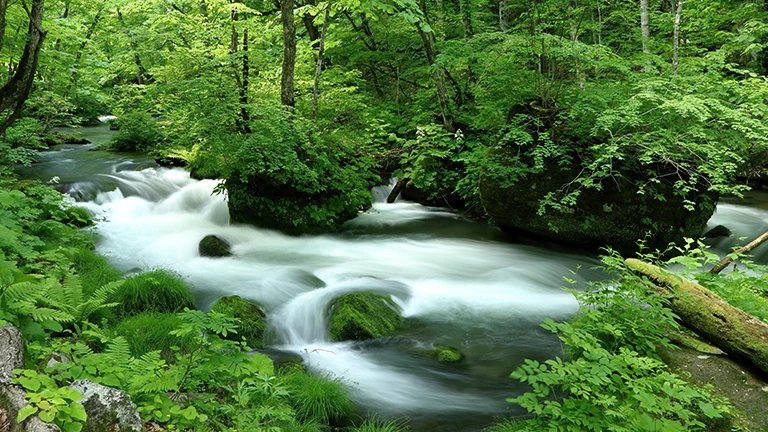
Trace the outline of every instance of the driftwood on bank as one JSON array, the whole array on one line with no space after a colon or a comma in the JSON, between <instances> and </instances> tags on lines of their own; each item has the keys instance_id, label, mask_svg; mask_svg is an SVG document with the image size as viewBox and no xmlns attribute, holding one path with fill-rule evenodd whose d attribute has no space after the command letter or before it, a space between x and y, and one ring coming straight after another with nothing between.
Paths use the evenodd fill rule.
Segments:
<instances>
[{"instance_id":1,"label":"driftwood on bank","mask_svg":"<svg viewBox=\"0 0 768 432\"><path fill-rule=\"evenodd\" d=\"M655 266L636 259L627 259L626 264L632 270L649 278L657 287L659 291L669 295L669 308L677 315L685 326L728 354L749 361L763 371L768 372L768 324L727 303L722 298L700 285Z\"/></svg>"},{"instance_id":2,"label":"driftwood on bank","mask_svg":"<svg viewBox=\"0 0 768 432\"><path fill-rule=\"evenodd\" d=\"M735 260L731 256L733 255L740 255L748 253L753 249L765 242L768 238L768 232L766 232L745 246L735 251L734 253L727 256L708 272L712 274L718 274Z\"/></svg>"}]
</instances>

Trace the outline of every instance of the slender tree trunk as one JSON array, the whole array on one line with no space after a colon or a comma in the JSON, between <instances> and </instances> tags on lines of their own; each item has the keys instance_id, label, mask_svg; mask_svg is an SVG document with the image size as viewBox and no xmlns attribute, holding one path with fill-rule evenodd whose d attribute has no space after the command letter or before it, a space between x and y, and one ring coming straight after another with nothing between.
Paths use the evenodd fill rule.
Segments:
<instances>
[{"instance_id":1,"label":"slender tree trunk","mask_svg":"<svg viewBox=\"0 0 768 432\"><path fill-rule=\"evenodd\" d=\"M61 19L67 19L70 11L69 2L65 2L65 8L61 16ZM61 39L57 38L54 44L54 53L58 53L60 49ZM58 61L58 57L57 55L57 59Z\"/></svg>"},{"instance_id":2,"label":"slender tree trunk","mask_svg":"<svg viewBox=\"0 0 768 432\"><path fill-rule=\"evenodd\" d=\"M129 40L129 44L132 50L133 54L134 62L136 66L136 72L137 82L140 86L144 84L144 78L146 74L146 70L143 66L139 53L138 45L131 35L130 30L126 30L126 33ZM123 20L123 16L119 8L117 11L118 20L124 28L125 24Z\"/></svg>"},{"instance_id":3,"label":"slender tree trunk","mask_svg":"<svg viewBox=\"0 0 768 432\"><path fill-rule=\"evenodd\" d=\"M250 116L247 107L249 102L248 95L250 72L250 68L248 50L249 50L248 39L248 29L246 26L243 31L243 35L242 54L243 58L242 69L242 84L240 87L240 116L243 123L243 131L246 133L252 133L249 123L250 121Z\"/></svg>"},{"instance_id":4,"label":"slender tree trunk","mask_svg":"<svg viewBox=\"0 0 768 432\"><path fill-rule=\"evenodd\" d=\"M471 9L469 4L469 0L460 0L459 3L460 12L462 23L463 36L465 40L471 38L474 34L474 30L472 25L471 14Z\"/></svg>"},{"instance_id":5,"label":"slender tree trunk","mask_svg":"<svg viewBox=\"0 0 768 432\"><path fill-rule=\"evenodd\" d=\"M507 10L508 5L506 0L500 0L498 8L499 20L499 25L500 31L504 32L508 29Z\"/></svg>"},{"instance_id":6,"label":"slender tree trunk","mask_svg":"<svg viewBox=\"0 0 768 432\"><path fill-rule=\"evenodd\" d=\"M84 38L80 45L78 52L76 54L70 81L65 92L65 96L69 94L70 87L76 83L78 74L77 70L84 51L94 32L100 20L104 5L102 5L99 9L94 17L92 22L88 29Z\"/></svg>"},{"instance_id":7,"label":"slender tree trunk","mask_svg":"<svg viewBox=\"0 0 768 432\"><path fill-rule=\"evenodd\" d=\"M679 53L680 31L681 18L682 16L683 0L677 0L677 6L675 16L673 36L673 57L672 64L673 68L673 72L676 76L678 72L679 60Z\"/></svg>"},{"instance_id":8,"label":"slender tree trunk","mask_svg":"<svg viewBox=\"0 0 768 432\"><path fill-rule=\"evenodd\" d=\"M2 50L6 25L6 13L8 5L8 0L0 0L0 51Z\"/></svg>"},{"instance_id":9,"label":"slender tree trunk","mask_svg":"<svg viewBox=\"0 0 768 432\"><path fill-rule=\"evenodd\" d=\"M46 33L42 28L44 9L44 0L33 0L31 6L27 11L30 18L24 51L14 74L0 90L0 115L10 110L12 111L0 123L0 136L4 136L6 129L20 116L23 105L28 97L33 85L39 57L39 53L44 41Z\"/></svg>"},{"instance_id":10,"label":"slender tree trunk","mask_svg":"<svg viewBox=\"0 0 768 432\"><path fill-rule=\"evenodd\" d=\"M318 108L319 86L323 63L323 58L325 45L325 41L330 21L330 14L333 2L333 0L329 0L326 7L323 25L320 36L318 54L317 58L313 89L313 105L312 118L316 118Z\"/></svg>"},{"instance_id":11,"label":"slender tree trunk","mask_svg":"<svg viewBox=\"0 0 768 432\"><path fill-rule=\"evenodd\" d=\"M649 41L650 35L649 12L649 0L640 0L640 11L641 27L642 49L644 54L650 54L650 50Z\"/></svg>"},{"instance_id":12,"label":"slender tree trunk","mask_svg":"<svg viewBox=\"0 0 768 432\"><path fill-rule=\"evenodd\" d=\"M442 0L436 0L436 4L438 13L438 25L441 30L444 31L445 27L445 16L444 1Z\"/></svg>"},{"instance_id":13,"label":"slender tree trunk","mask_svg":"<svg viewBox=\"0 0 768 432\"><path fill-rule=\"evenodd\" d=\"M438 101L444 125L449 132L456 132L457 128L452 117L450 110L446 86L445 72L442 67L437 65L437 53L434 32L432 31L427 32L422 29L420 21L415 24L423 43L428 63L434 70L434 75ZM427 16L426 4L425 0L421 0L420 4L425 21Z\"/></svg>"},{"instance_id":14,"label":"slender tree trunk","mask_svg":"<svg viewBox=\"0 0 768 432\"><path fill-rule=\"evenodd\" d=\"M281 103L292 112L295 106L294 83L294 75L296 55L296 34L294 16L294 0L281 0L281 19L283 30L283 54L282 65L281 88Z\"/></svg>"}]
</instances>

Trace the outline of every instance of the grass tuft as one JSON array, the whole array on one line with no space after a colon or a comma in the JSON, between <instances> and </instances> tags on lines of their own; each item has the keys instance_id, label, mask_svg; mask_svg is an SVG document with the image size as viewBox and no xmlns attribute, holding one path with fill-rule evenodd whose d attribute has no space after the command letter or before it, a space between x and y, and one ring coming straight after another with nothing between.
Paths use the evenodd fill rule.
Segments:
<instances>
[{"instance_id":1,"label":"grass tuft","mask_svg":"<svg viewBox=\"0 0 768 432\"><path fill-rule=\"evenodd\" d=\"M195 309L194 301L189 287L180 275L168 270L156 270L129 277L116 293L113 299L121 304L115 308L115 313L121 316L126 317L146 312L179 312L186 308Z\"/></svg>"},{"instance_id":2,"label":"grass tuft","mask_svg":"<svg viewBox=\"0 0 768 432\"><path fill-rule=\"evenodd\" d=\"M289 391L289 402L296 412L297 418L303 422L314 421L327 424L349 415L352 409L352 405L339 378L324 377L311 375L300 368L296 368L286 373L282 378Z\"/></svg>"}]
</instances>

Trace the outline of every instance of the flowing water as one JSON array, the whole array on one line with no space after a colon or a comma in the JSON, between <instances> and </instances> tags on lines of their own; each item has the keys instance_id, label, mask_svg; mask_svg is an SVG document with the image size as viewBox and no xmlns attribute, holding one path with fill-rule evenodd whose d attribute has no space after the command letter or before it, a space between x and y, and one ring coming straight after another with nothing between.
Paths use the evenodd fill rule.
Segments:
<instances>
[{"instance_id":1,"label":"flowing water","mask_svg":"<svg viewBox=\"0 0 768 432\"><path fill-rule=\"evenodd\" d=\"M254 226L230 225L225 196L211 194L217 182L192 180L184 170L161 168L144 156L97 151L93 145L63 145L41 155L39 164L22 170L22 175L47 180L57 176L58 187L102 219L97 225L99 252L125 273L167 267L184 276L193 288L199 307L209 309L220 296L236 294L261 305L267 312L271 341L269 352L301 356L310 370L342 379L361 411L377 413L378 417L407 418L414 431L478 431L492 423L495 417L522 414L518 407L504 401L527 389L507 376L526 358L544 359L563 354L558 340L538 326L544 318L568 318L578 307L572 296L563 290L563 275L583 281L600 277L591 267L598 263L593 257L509 242L491 226L466 220L454 212L407 202L383 203L391 185L373 189L374 207L348 223L343 232L335 235L292 237ZM328 337L328 305L335 297L351 292L375 292L391 296L407 319L407 329L395 337L363 342L329 342ZM711 225L723 223L740 235L751 236L768 228L768 211L729 203L720 205ZM417 349L438 344L458 347L466 356L464 363L446 366L419 354ZM232 257L213 259L198 256L198 241L212 233L232 244ZM111 135L105 126L80 129L82 135L99 144ZM729 248L727 241L717 247Z\"/></svg>"}]
</instances>

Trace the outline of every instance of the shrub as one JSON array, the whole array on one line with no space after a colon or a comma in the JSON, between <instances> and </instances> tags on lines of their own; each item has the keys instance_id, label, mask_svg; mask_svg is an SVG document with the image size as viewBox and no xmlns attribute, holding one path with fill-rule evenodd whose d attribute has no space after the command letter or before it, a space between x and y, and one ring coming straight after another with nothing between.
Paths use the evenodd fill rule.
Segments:
<instances>
[{"instance_id":1,"label":"shrub","mask_svg":"<svg viewBox=\"0 0 768 432\"><path fill-rule=\"evenodd\" d=\"M352 405L345 391L340 379L335 379L328 376L324 377L311 375L299 368L295 368L282 377L289 392L288 401L296 412L297 418L303 422L308 421L315 421L326 424L332 420L337 420L349 414L352 409Z\"/></svg>"},{"instance_id":2,"label":"shrub","mask_svg":"<svg viewBox=\"0 0 768 432\"><path fill-rule=\"evenodd\" d=\"M151 351L160 351L163 358L170 362L175 358L175 351L170 348L177 345L183 351L193 348L193 342L191 337L179 338L169 333L182 325L182 321L176 314L149 312L136 315L126 319L117 324L114 329L116 334L123 337L128 341L132 356L139 357Z\"/></svg>"},{"instance_id":3,"label":"shrub","mask_svg":"<svg viewBox=\"0 0 768 432\"><path fill-rule=\"evenodd\" d=\"M132 112L122 116L113 123L118 128L119 132L115 135L110 143L110 148L116 151L148 151L157 144L162 141L162 135L154 119L148 113L142 112Z\"/></svg>"},{"instance_id":4,"label":"shrub","mask_svg":"<svg viewBox=\"0 0 768 432\"><path fill-rule=\"evenodd\" d=\"M188 286L177 273L166 270L155 270L127 278L125 284L115 293L115 300L121 304L115 308L115 312L122 316L130 316L145 312L179 312L186 308L195 309L194 302Z\"/></svg>"}]
</instances>

